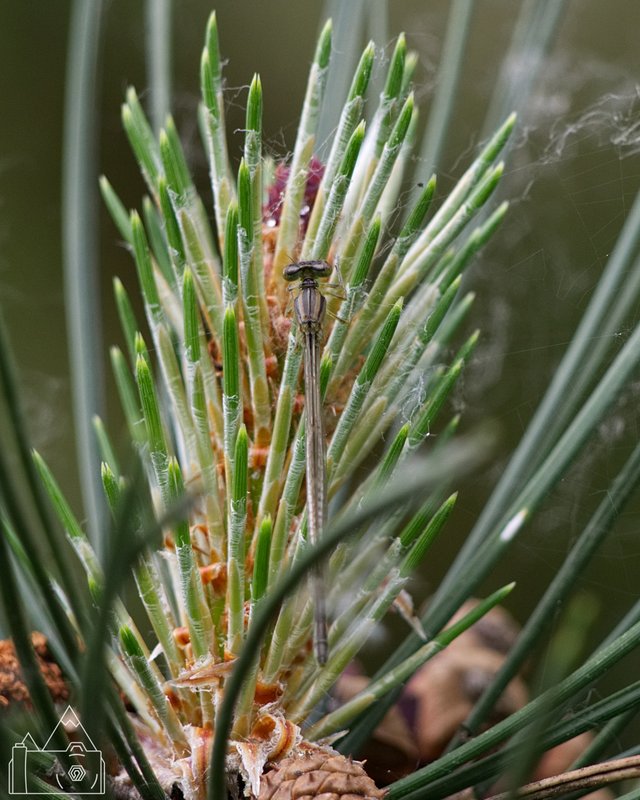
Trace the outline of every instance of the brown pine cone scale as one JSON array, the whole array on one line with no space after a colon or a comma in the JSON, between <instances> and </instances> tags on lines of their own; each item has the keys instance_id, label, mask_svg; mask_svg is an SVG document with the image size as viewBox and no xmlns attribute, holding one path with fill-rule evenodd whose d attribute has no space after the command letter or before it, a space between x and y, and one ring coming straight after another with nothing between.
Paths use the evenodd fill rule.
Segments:
<instances>
[{"instance_id":1,"label":"brown pine cone scale","mask_svg":"<svg viewBox=\"0 0 640 800\"><path fill-rule=\"evenodd\" d=\"M365 771L361 763L347 758L331 750L317 747L309 752L287 757L275 765L263 776L258 800L380 800L386 792L378 788Z\"/></svg>"},{"instance_id":2,"label":"brown pine cone scale","mask_svg":"<svg viewBox=\"0 0 640 800\"><path fill-rule=\"evenodd\" d=\"M21 667L12 640L0 640L0 710L14 706L23 705L27 708L33 708L27 686L24 681ZM67 702L69 698L69 690L61 670L49 650L46 637L41 633L34 631L31 635L34 649L39 668L54 702L59 703Z\"/></svg>"}]
</instances>

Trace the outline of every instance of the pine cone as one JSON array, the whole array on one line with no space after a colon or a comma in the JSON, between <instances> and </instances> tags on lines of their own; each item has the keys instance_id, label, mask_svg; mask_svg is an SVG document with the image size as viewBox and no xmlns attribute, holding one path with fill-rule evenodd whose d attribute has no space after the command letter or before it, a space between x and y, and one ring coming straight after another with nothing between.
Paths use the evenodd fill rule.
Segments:
<instances>
[{"instance_id":1,"label":"pine cone","mask_svg":"<svg viewBox=\"0 0 640 800\"><path fill-rule=\"evenodd\" d=\"M14 705L24 705L27 709L32 707L31 700L14 647L12 640L0 640L0 709L4 709ZM32 641L40 670L54 702L66 702L69 697L69 691L60 668L54 660L47 646L47 639L42 633L32 632Z\"/></svg>"},{"instance_id":2,"label":"pine cone","mask_svg":"<svg viewBox=\"0 0 640 800\"><path fill-rule=\"evenodd\" d=\"M377 788L372 779L368 776L360 762L349 759L328 748L310 746L307 750L303 750L296 755L288 757L273 765L272 769L263 776L258 800L380 800L386 792Z\"/></svg>"}]
</instances>

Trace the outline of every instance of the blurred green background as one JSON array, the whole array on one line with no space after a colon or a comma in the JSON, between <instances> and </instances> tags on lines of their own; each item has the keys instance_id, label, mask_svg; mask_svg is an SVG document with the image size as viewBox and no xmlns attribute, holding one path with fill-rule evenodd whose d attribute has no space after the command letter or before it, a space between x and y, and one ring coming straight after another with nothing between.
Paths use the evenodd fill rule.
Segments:
<instances>
[{"instance_id":1,"label":"blurred green background","mask_svg":"<svg viewBox=\"0 0 640 800\"><path fill-rule=\"evenodd\" d=\"M524 102L500 195L513 201L506 224L471 269L467 285L479 294L469 324L482 330L481 344L454 400L468 428L487 418L497 422L499 437L488 467L464 485L452 525L414 586L419 601L425 599L478 514L542 394L584 310L640 184L640 111L637 36L640 8L636 0L575 0L567 3L531 92ZM32 436L78 511L81 507L76 466L64 312L61 237L61 165L66 47L71 3L60 0L0 0L0 299L20 372ZM247 87L255 70L261 74L265 100L264 130L271 154L282 157L291 148L316 34L331 9L339 22L340 2L225 0L216 4L226 75L229 132L242 128ZM526 615L638 437L637 383L630 388L569 475L514 548L490 587L514 578L519 585L510 604L519 617ZM99 73L99 166L128 206L139 207L144 188L120 125L120 104L127 86L133 83L144 101L148 100L144 45L144 3L114 0L105 5ZM470 161L482 134L489 103L505 62L520 3L509 0L476 0L451 125L438 166L440 199ZM369 1L369 30L337 32L337 49L347 32L363 42L374 35L382 59L388 57L396 35L403 29L419 58L415 91L425 120L433 94L450 3L443 0ZM199 63L205 24L212 7L208 0L174 0L172 108L198 183L208 199L206 164L195 119L199 88ZM583 586L601 598L597 637L638 598L640 558L640 499L628 509L584 578ZM131 290L135 287L135 268L105 210L101 208L100 279L105 347L103 368L108 371L108 343L121 342L110 285L116 273ZM123 432L112 382L105 398L111 430ZM507 64L507 80L533 68L525 52ZM407 188L430 177L431 165L417 158ZM239 161L242 136L230 133L230 152ZM327 113L325 134L330 134L332 119Z\"/></svg>"}]
</instances>

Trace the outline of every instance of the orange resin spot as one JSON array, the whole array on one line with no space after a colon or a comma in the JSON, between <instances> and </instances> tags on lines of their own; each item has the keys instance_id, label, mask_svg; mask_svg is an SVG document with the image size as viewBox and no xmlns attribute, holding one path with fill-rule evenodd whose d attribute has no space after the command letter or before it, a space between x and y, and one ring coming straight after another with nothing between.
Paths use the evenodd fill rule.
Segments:
<instances>
[{"instance_id":1,"label":"orange resin spot","mask_svg":"<svg viewBox=\"0 0 640 800\"><path fill-rule=\"evenodd\" d=\"M277 683L273 683L269 684L258 681L256 684L254 699L255 703L261 706L274 702L282 696L283 692L282 686Z\"/></svg>"},{"instance_id":2,"label":"orange resin spot","mask_svg":"<svg viewBox=\"0 0 640 800\"><path fill-rule=\"evenodd\" d=\"M188 628L184 626L180 626L182 627L175 628L173 632L174 639L179 647L186 647L190 642L190 636Z\"/></svg>"},{"instance_id":3,"label":"orange resin spot","mask_svg":"<svg viewBox=\"0 0 640 800\"><path fill-rule=\"evenodd\" d=\"M269 451L269 447L255 446L251 448L249 458L250 467L253 469L262 469L265 467Z\"/></svg>"},{"instance_id":4,"label":"orange resin spot","mask_svg":"<svg viewBox=\"0 0 640 800\"><path fill-rule=\"evenodd\" d=\"M219 562L215 562L199 568L201 578L203 585L211 585L212 589L217 595L222 594L226 591L227 579L227 571L226 564Z\"/></svg>"},{"instance_id":5,"label":"orange resin spot","mask_svg":"<svg viewBox=\"0 0 640 800\"><path fill-rule=\"evenodd\" d=\"M173 689L169 688L165 688L165 694L172 708L177 711L182 708L182 704L178 696Z\"/></svg>"},{"instance_id":6,"label":"orange resin spot","mask_svg":"<svg viewBox=\"0 0 640 800\"><path fill-rule=\"evenodd\" d=\"M267 740L269 739L276 725L275 720L272 716L268 715L258 718L251 731L251 738Z\"/></svg>"}]
</instances>

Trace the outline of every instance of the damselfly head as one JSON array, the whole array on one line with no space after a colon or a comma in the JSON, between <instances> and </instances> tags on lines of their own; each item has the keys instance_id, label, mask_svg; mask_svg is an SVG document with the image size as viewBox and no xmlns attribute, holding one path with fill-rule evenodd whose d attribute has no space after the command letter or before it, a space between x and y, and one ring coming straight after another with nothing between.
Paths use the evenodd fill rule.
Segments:
<instances>
[{"instance_id":1,"label":"damselfly head","mask_svg":"<svg viewBox=\"0 0 640 800\"><path fill-rule=\"evenodd\" d=\"M326 261L322 260L309 260L292 263L286 266L283 270L283 276L286 280L291 282L308 278L315 280L329 277L333 271L333 267Z\"/></svg>"}]
</instances>

